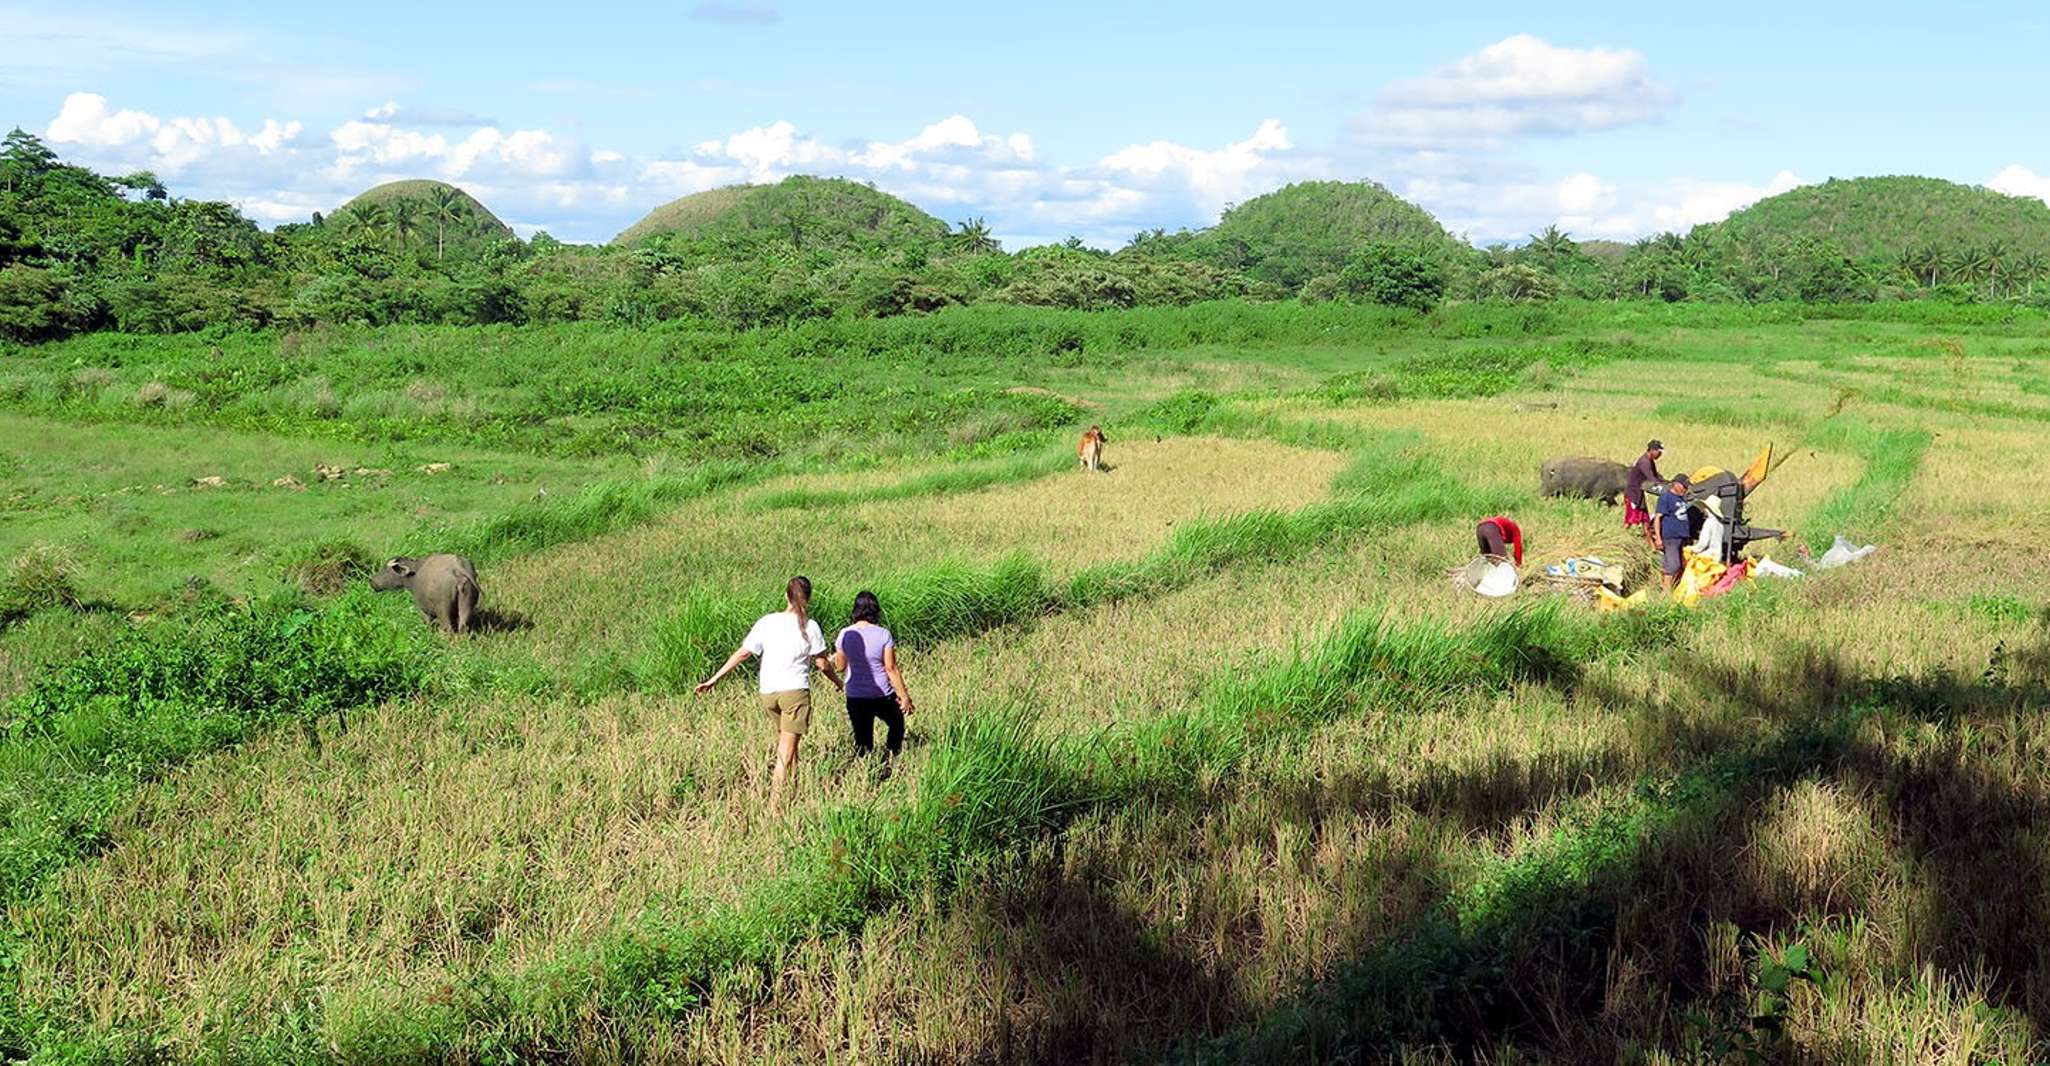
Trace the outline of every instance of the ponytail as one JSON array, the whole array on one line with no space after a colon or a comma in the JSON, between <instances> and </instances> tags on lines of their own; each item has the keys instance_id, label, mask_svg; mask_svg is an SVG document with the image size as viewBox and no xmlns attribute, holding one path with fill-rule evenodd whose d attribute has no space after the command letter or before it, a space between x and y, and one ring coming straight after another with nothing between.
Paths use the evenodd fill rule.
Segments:
<instances>
[{"instance_id":1,"label":"ponytail","mask_svg":"<svg viewBox=\"0 0 2050 1066\"><path fill-rule=\"evenodd\" d=\"M801 642L808 642L809 617L808 608L812 592L811 582L805 576L798 576L791 579L786 586L786 598L792 610L796 614Z\"/></svg>"}]
</instances>

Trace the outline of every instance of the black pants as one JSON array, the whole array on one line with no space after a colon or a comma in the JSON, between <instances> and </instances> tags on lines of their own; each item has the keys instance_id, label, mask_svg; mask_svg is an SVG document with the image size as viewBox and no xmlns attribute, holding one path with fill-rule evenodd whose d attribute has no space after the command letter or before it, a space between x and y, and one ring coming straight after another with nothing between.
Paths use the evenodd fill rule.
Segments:
<instances>
[{"instance_id":1,"label":"black pants","mask_svg":"<svg viewBox=\"0 0 2050 1066\"><path fill-rule=\"evenodd\" d=\"M873 726L878 719L887 726L886 750L891 755L901 752L904 730L904 718L894 696L874 697L858 697L849 696L846 701L849 720L852 727L856 755L868 755L874 748Z\"/></svg>"},{"instance_id":2,"label":"black pants","mask_svg":"<svg viewBox=\"0 0 2050 1066\"><path fill-rule=\"evenodd\" d=\"M1485 521L1478 524L1476 530L1478 546L1481 554L1500 557L1507 557L1508 547L1500 527L1492 521Z\"/></svg>"}]
</instances>

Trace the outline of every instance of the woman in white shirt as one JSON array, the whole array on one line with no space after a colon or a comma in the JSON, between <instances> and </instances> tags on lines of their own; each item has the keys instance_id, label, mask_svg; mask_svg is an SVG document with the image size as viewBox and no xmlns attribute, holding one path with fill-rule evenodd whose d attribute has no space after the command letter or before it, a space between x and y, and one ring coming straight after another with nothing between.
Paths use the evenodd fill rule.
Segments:
<instances>
[{"instance_id":1,"label":"woman in white shirt","mask_svg":"<svg viewBox=\"0 0 2050 1066\"><path fill-rule=\"evenodd\" d=\"M786 610L762 616L719 670L695 688L703 694L751 656L760 657L760 701L766 715L778 726L772 781L772 804L779 803L785 782L797 758L799 742L811 723L810 668L815 664L839 691L845 687L828 656L820 626L807 615L812 588L808 578L797 576L786 585Z\"/></svg>"}]
</instances>

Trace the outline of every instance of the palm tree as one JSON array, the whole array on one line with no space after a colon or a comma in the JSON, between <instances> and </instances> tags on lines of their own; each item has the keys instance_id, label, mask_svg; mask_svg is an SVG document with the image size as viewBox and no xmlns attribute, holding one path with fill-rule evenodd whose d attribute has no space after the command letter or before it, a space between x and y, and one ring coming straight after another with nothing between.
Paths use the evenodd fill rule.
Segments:
<instances>
[{"instance_id":1,"label":"palm tree","mask_svg":"<svg viewBox=\"0 0 2050 1066\"><path fill-rule=\"evenodd\" d=\"M953 236L956 243L965 250L974 253L994 252L1000 249L1000 243L992 237L988 226L983 218L978 217L960 222L957 231Z\"/></svg>"},{"instance_id":2,"label":"palm tree","mask_svg":"<svg viewBox=\"0 0 2050 1066\"><path fill-rule=\"evenodd\" d=\"M1987 245L1978 254L1979 267L1987 283L1988 299L1993 298L1997 287L2010 276L2012 268L2012 252L2004 242L1996 239Z\"/></svg>"},{"instance_id":3,"label":"palm tree","mask_svg":"<svg viewBox=\"0 0 2050 1066\"><path fill-rule=\"evenodd\" d=\"M392 221L390 212L380 203L356 203L342 213L342 227L345 234L366 243L381 243L390 230Z\"/></svg>"},{"instance_id":4,"label":"palm tree","mask_svg":"<svg viewBox=\"0 0 2050 1066\"><path fill-rule=\"evenodd\" d=\"M1577 248L1577 244L1565 233L1561 231L1553 224L1530 236L1530 246L1545 262L1548 267L1556 268L1559 260L1572 254Z\"/></svg>"},{"instance_id":5,"label":"palm tree","mask_svg":"<svg viewBox=\"0 0 2050 1066\"><path fill-rule=\"evenodd\" d=\"M2044 277L2046 269L2050 269L2050 261L2043 253L2036 251L2026 251L2017 256L2014 262L2014 276L2024 289L2025 293L2033 293L2036 283Z\"/></svg>"},{"instance_id":6,"label":"palm tree","mask_svg":"<svg viewBox=\"0 0 2050 1066\"><path fill-rule=\"evenodd\" d=\"M1943 271L1945 263L1944 253L1932 246L1922 245L1910 249L1902 256L1901 265L1917 282L1925 287L1935 287Z\"/></svg>"},{"instance_id":7,"label":"palm tree","mask_svg":"<svg viewBox=\"0 0 2050 1066\"><path fill-rule=\"evenodd\" d=\"M465 195L452 186L438 185L431 190L428 199L428 216L436 226L437 236L437 261L445 255L445 236L447 228L466 219L469 213Z\"/></svg>"},{"instance_id":8,"label":"palm tree","mask_svg":"<svg viewBox=\"0 0 2050 1066\"><path fill-rule=\"evenodd\" d=\"M402 252L417 234L420 211L416 203L408 199L395 199L389 208L389 233L394 242Z\"/></svg>"}]
</instances>

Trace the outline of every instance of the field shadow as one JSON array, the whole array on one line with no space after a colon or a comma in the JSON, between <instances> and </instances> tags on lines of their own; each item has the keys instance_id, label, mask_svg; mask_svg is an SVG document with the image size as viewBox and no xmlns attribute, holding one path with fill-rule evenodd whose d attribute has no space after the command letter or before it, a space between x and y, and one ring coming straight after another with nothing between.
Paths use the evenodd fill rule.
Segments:
<instances>
[{"instance_id":1,"label":"field shadow","mask_svg":"<svg viewBox=\"0 0 2050 1066\"><path fill-rule=\"evenodd\" d=\"M1528 882L1480 921L1458 923L1427 917L1386 946L1370 948L1338 965L1335 976L1221 1040L1195 1033L1176 1043L1192 1055L1222 1060L1369 1061L1423 1046L1470 1059L1512 1045L1565 1061L1608 1061L1622 1042L1679 1050L1703 1039L1701 1018L1738 1032L1751 1022L1708 956L1706 931L1725 926L1742 936L1795 933L1817 918L1861 913L1857 900L1818 900L1738 873L1763 835L1781 831L1766 819L1772 801L1803 780L1840 787L1851 796L1878 796L1903 858L1932 882L1911 918L1913 964L1985 993L1993 1005L2024 1017L2036 1038L2050 1032L2050 909L2038 887L2050 881L2050 859L2040 848L2040 827L2050 822L2050 795L2040 775L2026 781L1970 765L1962 737L1997 729L2050 700L2042 677L1936 675L1919 679L1862 677L1828 652L1808 647L1788 667L1767 673L1714 669L1700 671L1694 682L1755 711L1757 728L1720 756L1687 760L1665 816L1622 857L1571 883ZM1932 751L1904 753L1860 725L1882 716L1912 730L1936 729L1945 739Z\"/></svg>"},{"instance_id":2,"label":"field shadow","mask_svg":"<svg viewBox=\"0 0 2050 1066\"><path fill-rule=\"evenodd\" d=\"M522 632L534 628L531 619L524 613L513 609L490 606L480 606L471 620L470 632L474 634L497 634Z\"/></svg>"},{"instance_id":3,"label":"field shadow","mask_svg":"<svg viewBox=\"0 0 2050 1066\"><path fill-rule=\"evenodd\" d=\"M1571 798L1636 781L1648 828L1576 872L1511 880L1485 913L1457 920L1439 907L1413 908L1361 936L1320 982L1259 1013L1233 980L1230 959L1201 956L1117 902L1108 871L1070 870L987 903L984 918L1006 930L991 962L1027 989L1085 986L1091 995L1061 1001L1028 1023L1006 1019L999 1040L970 1057L1000 1061L1094 1061L1165 1054L1220 1061L1363 1061L1425 1047L1466 1059L1515 1046L1560 1059L1608 1061L1621 1040L1677 1050L1700 1044L1703 1024L1748 1032L1751 1021L1724 965L1709 956L1708 930L1735 929L1738 944L1840 915L1868 917L1864 898L1808 895L1750 871L1760 839L1783 830L1770 820L1780 798L1802 781L1873 799L1893 842L1878 861L1906 863L1927 886L1912 917L1911 959L2023 1018L2038 1038L2050 1033L2050 861L2039 844L2050 819L2050 781L2012 759L1996 768L1970 756L1971 737L2008 729L2030 710L2050 706L2050 649L2038 643L2007 653L2004 666L1980 676L1873 677L1819 646L1790 648L1776 669L1698 667L1685 678L1693 693L1747 713L1703 719L1654 696L1617 691L1556 663L1538 672L1548 682L1630 715L1652 734L1635 753L1617 748L1502 759L1405 775L1366 771L1291 785L1277 800L1284 818L1316 831L1339 812L1381 819L1406 810L1464 832L1500 833ZM1194 790L1149 798L1190 811L1229 800ZM1890 729L1939 737L1931 749L1911 752L1887 743ZM1222 920L1199 893L1177 925ZM1401 876L1434 884L1443 872L1420 867Z\"/></svg>"}]
</instances>

